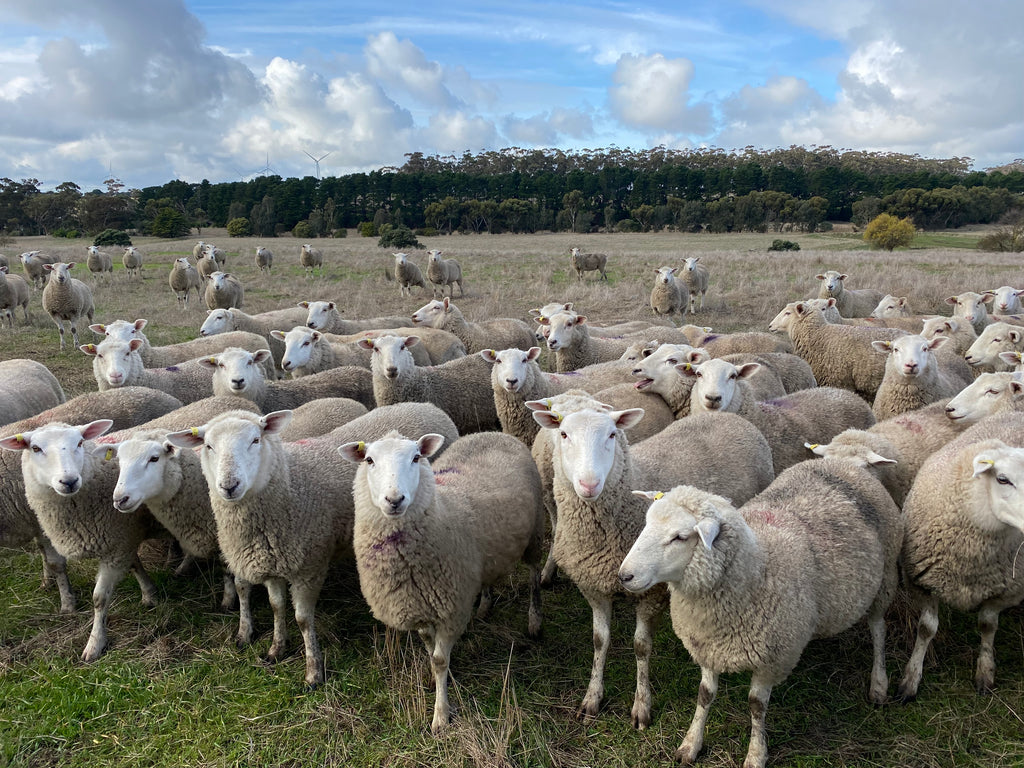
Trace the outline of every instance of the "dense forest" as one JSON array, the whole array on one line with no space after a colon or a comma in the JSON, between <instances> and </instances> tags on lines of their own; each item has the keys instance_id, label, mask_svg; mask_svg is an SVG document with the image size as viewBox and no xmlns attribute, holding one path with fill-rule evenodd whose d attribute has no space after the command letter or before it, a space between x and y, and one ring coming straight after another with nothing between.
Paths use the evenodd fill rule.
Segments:
<instances>
[{"instance_id":1,"label":"dense forest","mask_svg":"<svg viewBox=\"0 0 1024 768\"><path fill-rule=\"evenodd\" d=\"M726 151L717 149L669 150L662 147L640 151L613 149L577 151L511 148L457 157L409 154L404 165L335 177L282 178L273 174L227 183L170 181L162 186L130 189L114 177L105 182L106 189L84 192L71 181L43 193L37 180L0 178L0 230L7 235L47 234L74 237L114 229L176 238L207 226L226 227L236 234L267 236L290 232L302 237L326 236L354 227L373 235L383 223L431 232L648 231L669 227L683 231L817 231L841 220L862 226L881 212L911 218L919 229L938 229L991 222L1024 203L1024 159L1000 168L971 171L968 158L928 159L917 155L796 147L786 149Z\"/></svg>"}]
</instances>

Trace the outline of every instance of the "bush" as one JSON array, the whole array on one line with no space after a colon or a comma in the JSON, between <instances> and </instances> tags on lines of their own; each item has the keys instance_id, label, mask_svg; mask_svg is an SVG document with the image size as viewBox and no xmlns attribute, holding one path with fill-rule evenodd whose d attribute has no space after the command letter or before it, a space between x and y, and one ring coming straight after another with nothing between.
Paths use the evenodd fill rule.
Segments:
<instances>
[{"instance_id":1,"label":"bush","mask_svg":"<svg viewBox=\"0 0 1024 768\"><path fill-rule=\"evenodd\" d=\"M312 227L307 220L297 222L292 231L293 236L298 239L309 240L315 236Z\"/></svg>"},{"instance_id":2,"label":"bush","mask_svg":"<svg viewBox=\"0 0 1024 768\"><path fill-rule=\"evenodd\" d=\"M346 238L349 231L345 228L338 228L333 231L332 237L337 238Z\"/></svg>"},{"instance_id":3,"label":"bush","mask_svg":"<svg viewBox=\"0 0 1024 768\"><path fill-rule=\"evenodd\" d=\"M154 236L165 238L176 238L188 236L191 230L190 222L183 213L173 208L165 207L158 212L152 223L150 230Z\"/></svg>"},{"instance_id":4,"label":"bush","mask_svg":"<svg viewBox=\"0 0 1024 768\"><path fill-rule=\"evenodd\" d=\"M417 236L432 237L438 236L438 230L434 227L423 227L415 229L415 233Z\"/></svg>"},{"instance_id":5,"label":"bush","mask_svg":"<svg viewBox=\"0 0 1024 768\"><path fill-rule=\"evenodd\" d=\"M252 230L249 219L244 217L238 217L229 221L227 225L227 232L230 237L244 237L251 236Z\"/></svg>"},{"instance_id":6,"label":"bush","mask_svg":"<svg viewBox=\"0 0 1024 768\"><path fill-rule=\"evenodd\" d=\"M641 226L635 219L627 218L618 222L615 227L616 231L626 233L635 233L641 231Z\"/></svg>"},{"instance_id":7,"label":"bush","mask_svg":"<svg viewBox=\"0 0 1024 768\"><path fill-rule=\"evenodd\" d=\"M799 251L800 247L798 243L792 241L780 239L775 239L767 251Z\"/></svg>"},{"instance_id":8,"label":"bush","mask_svg":"<svg viewBox=\"0 0 1024 768\"><path fill-rule=\"evenodd\" d=\"M379 234L377 226L372 222L361 222L357 228L362 237L375 237Z\"/></svg>"},{"instance_id":9,"label":"bush","mask_svg":"<svg viewBox=\"0 0 1024 768\"><path fill-rule=\"evenodd\" d=\"M1024 236L1015 235L1013 231L1009 229L1002 229L991 233L981 238L978 242L976 246L978 250L993 252L1024 252Z\"/></svg>"},{"instance_id":10,"label":"bush","mask_svg":"<svg viewBox=\"0 0 1024 768\"><path fill-rule=\"evenodd\" d=\"M95 237L93 244L98 247L115 245L125 247L132 245L131 237L122 230L107 228Z\"/></svg>"},{"instance_id":11,"label":"bush","mask_svg":"<svg viewBox=\"0 0 1024 768\"><path fill-rule=\"evenodd\" d=\"M71 228L59 228L49 233L54 237L72 239L81 237L81 233L77 229Z\"/></svg>"},{"instance_id":12,"label":"bush","mask_svg":"<svg viewBox=\"0 0 1024 768\"><path fill-rule=\"evenodd\" d=\"M874 218L867 226L863 234L863 239L874 248L882 248L891 253L896 247L909 245L916 234L916 230L910 218L899 219L892 215L883 213Z\"/></svg>"},{"instance_id":13,"label":"bush","mask_svg":"<svg viewBox=\"0 0 1024 768\"><path fill-rule=\"evenodd\" d=\"M384 224L379 228L380 234L378 242L378 247L395 248L423 248L410 228L404 225L398 225Z\"/></svg>"}]
</instances>

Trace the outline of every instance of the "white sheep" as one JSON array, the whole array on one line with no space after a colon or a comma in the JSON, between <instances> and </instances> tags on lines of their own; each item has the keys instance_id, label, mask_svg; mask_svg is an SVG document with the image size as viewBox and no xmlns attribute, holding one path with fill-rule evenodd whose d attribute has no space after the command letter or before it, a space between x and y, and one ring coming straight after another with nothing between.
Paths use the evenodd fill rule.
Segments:
<instances>
[{"instance_id":1,"label":"white sheep","mask_svg":"<svg viewBox=\"0 0 1024 768\"><path fill-rule=\"evenodd\" d=\"M528 324L515 318L499 317L477 323L468 322L458 307L446 297L440 300L433 300L412 314L413 326L424 326L447 331L453 334L463 342L467 354L472 354L483 349L517 347L521 349L529 349L535 344L535 334Z\"/></svg>"},{"instance_id":2,"label":"white sheep","mask_svg":"<svg viewBox=\"0 0 1024 768\"><path fill-rule=\"evenodd\" d=\"M438 291L440 291L440 296L443 297L444 287L448 286L449 298L453 298L453 284L458 284L460 288L460 299L464 294L461 265L454 259L442 259L441 250L428 250L427 277L432 284L433 297L438 298Z\"/></svg>"},{"instance_id":3,"label":"white sheep","mask_svg":"<svg viewBox=\"0 0 1024 768\"><path fill-rule=\"evenodd\" d=\"M398 284L400 289L400 296L411 295L411 289L415 286L426 288L426 282L420 269L417 265L409 260L407 254L403 253L394 253L395 262L394 273L395 280Z\"/></svg>"},{"instance_id":4,"label":"white sheep","mask_svg":"<svg viewBox=\"0 0 1024 768\"><path fill-rule=\"evenodd\" d=\"M469 623L476 597L511 571L521 559L530 567L529 635L536 638L541 628L540 565L544 526L538 473L527 449L518 441L504 434L482 433L459 438L432 467L430 460L445 438L431 433L412 441L395 432L378 441L346 443L339 450L342 456L359 466L352 489L355 500L354 546L361 590L376 618L393 628L420 633L430 655L435 685L435 702L431 729L436 735L449 725L450 709L447 692L451 650ZM486 609L489 601L482 595L481 608Z\"/></svg>"},{"instance_id":5,"label":"white sheep","mask_svg":"<svg viewBox=\"0 0 1024 768\"><path fill-rule=\"evenodd\" d=\"M305 309L292 306L251 315L237 308L210 310L199 331L200 336L209 336L232 331L244 331L261 334L266 340L266 345L273 354L274 365L279 368L285 348L282 342L271 335L274 329L289 328L305 323L306 315Z\"/></svg>"},{"instance_id":6,"label":"white sheep","mask_svg":"<svg viewBox=\"0 0 1024 768\"><path fill-rule=\"evenodd\" d=\"M21 277L17 275L10 275L7 265L0 265L0 317L6 320L8 327L14 328L14 310L20 306L24 315L24 321L27 325L30 321L28 306L30 297L30 290L27 282Z\"/></svg>"},{"instance_id":7,"label":"white sheep","mask_svg":"<svg viewBox=\"0 0 1024 768\"><path fill-rule=\"evenodd\" d=\"M0 361L0 425L23 420L65 402L66 396L59 382L50 370L42 363L29 359L17 358Z\"/></svg>"},{"instance_id":8,"label":"white sheep","mask_svg":"<svg viewBox=\"0 0 1024 768\"><path fill-rule=\"evenodd\" d=\"M665 582L670 587L672 627L702 671L695 715L675 756L684 764L694 763L703 746L706 722L722 672L751 671L749 702L752 729L744 767L763 768L767 761L766 713L771 690L789 676L811 639L836 635L864 619L868 625L874 646L868 698L878 706L887 698L888 677L885 666L885 613L896 592L903 527L900 512L879 482L866 470L845 458L802 462L779 476L767 489L738 509L728 500L690 486L679 486L667 492L637 492L653 502L647 511L645 527L621 564L619 576L625 588L641 593Z\"/></svg>"},{"instance_id":9,"label":"white sheep","mask_svg":"<svg viewBox=\"0 0 1024 768\"><path fill-rule=\"evenodd\" d=\"M1024 410L1024 380L1020 372L981 373L978 378L949 400L944 410L949 419L965 425L971 425L986 417L999 413Z\"/></svg>"},{"instance_id":10,"label":"white sheep","mask_svg":"<svg viewBox=\"0 0 1024 768\"><path fill-rule=\"evenodd\" d=\"M691 315L699 309L695 306L698 293L700 296L700 305L699 310L703 312L705 299L709 283L709 271L705 265L699 262L700 257L687 257L684 261L684 265L681 277L688 289L689 299L689 308Z\"/></svg>"},{"instance_id":11,"label":"white sheep","mask_svg":"<svg viewBox=\"0 0 1024 768\"><path fill-rule=\"evenodd\" d=\"M77 327L82 318L87 318L91 323L94 312L94 304L91 289L84 283L70 276L70 271L76 263L55 262L54 264L43 264L43 270L50 274L43 291L42 296L43 309L57 325L59 331L61 352L65 349L65 323L69 323L75 347L79 345Z\"/></svg>"},{"instance_id":12,"label":"white sheep","mask_svg":"<svg viewBox=\"0 0 1024 768\"><path fill-rule=\"evenodd\" d=\"M204 251L204 258L209 259L214 266L214 270L224 271L226 264L226 258L227 254L225 250L212 244L205 244Z\"/></svg>"},{"instance_id":13,"label":"white sheep","mask_svg":"<svg viewBox=\"0 0 1024 768\"><path fill-rule=\"evenodd\" d=\"M847 318L868 317L884 296L882 292L875 289L847 289L844 282L849 276L834 270L830 270L815 277L821 282L819 289L818 298L835 298L838 311L842 317Z\"/></svg>"},{"instance_id":14,"label":"white sheep","mask_svg":"<svg viewBox=\"0 0 1024 768\"><path fill-rule=\"evenodd\" d=\"M196 259L196 268L204 284L208 281L210 277L214 272L219 271L219 266L212 254L213 246L208 244Z\"/></svg>"},{"instance_id":15,"label":"white sheep","mask_svg":"<svg viewBox=\"0 0 1024 768\"><path fill-rule=\"evenodd\" d=\"M193 257L197 263L204 257L206 249L206 244L203 240L199 240L193 247L192 252Z\"/></svg>"},{"instance_id":16,"label":"white sheep","mask_svg":"<svg viewBox=\"0 0 1024 768\"><path fill-rule=\"evenodd\" d=\"M936 351L948 342L947 338L939 337L929 341L918 335L908 335L889 341L876 341L871 344L876 352L887 356L884 376L875 397L871 410L880 421L955 395L969 383L958 378L942 366Z\"/></svg>"},{"instance_id":17,"label":"white sheep","mask_svg":"<svg viewBox=\"0 0 1024 768\"><path fill-rule=\"evenodd\" d=\"M911 316L912 314L907 297L897 297L891 294L886 294L868 316L869 318L888 319L893 319Z\"/></svg>"},{"instance_id":18,"label":"white sheep","mask_svg":"<svg viewBox=\"0 0 1024 768\"><path fill-rule=\"evenodd\" d=\"M731 354L746 353L760 354L765 353L794 353L794 347L790 340L769 333L752 331L720 334L709 328L688 325L679 330L684 332L685 340L674 340L661 336L662 343L688 343L695 347L702 347L713 357L720 357Z\"/></svg>"},{"instance_id":19,"label":"white sheep","mask_svg":"<svg viewBox=\"0 0 1024 768\"><path fill-rule=\"evenodd\" d=\"M342 317L340 308L336 302L330 301L299 301L297 306L308 311L304 324L312 329L318 330L326 333L345 335L358 333L367 330L381 330L405 327L409 326L410 320L408 316L380 316L371 318L351 319Z\"/></svg>"},{"instance_id":20,"label":"white sheep","mask_svg":"<svg viewBox=\"0 0 1024 768\"><path fill-rule=\"evenodd\" d=\"M920 335L929 340L942 336L949 338L951 342L945 347L950 355L957 355L962 358L977 338L977 334L971 324L951 317L939 317L926 318L922 323Z\"/></svg>"},{"instance_id":21,"label":"white sheep","mask_svg":"<svg viewBox=\"0 0 1024 768\"><path fill-rule=\"evenodd\" d=\"M1011 286L1003 286L994 290L985 291L984 294L992 296L993 313L999 315L1009 315L1018 314L1024 312L1024 305L1022 305L1020 297L1024 294L1024 289L1017 289Z\"/></svg>"},{"instance_id":22,"label":"white sheep","mask_svg":"<svg viewBox=\"0 0 1024 768\"><path fill-rule=\"evenodd\" d=\"M271 270L273 263L273 253L267 248L263 246L258 246L255 251L254 263L256 267L261 273L268 274Z\"/></svg>"},{"instance_id":23,"label":"white sheep","mask_svg":"<svg viewBox=\"0 0 1024 768\"><path fill-rule=\"evenodd\" d=\"M122 255L122 263L126 271L126 278L138 277L142 279L143 259L142 254L136 246L127 246Z\"/></svg>"},{"instance_id":24,"label":"white sheep","mask_svg":"<svg viewBox=\"0 0 1024 768\"><path fill-rule=\"evenodd\" d=\"M547 348L555 354L554 368L558 372L565 372L575 370L595 363L608 362L620 358L632 341L624 339L609 339L590 335L587 325L587 317L572 311L562 311L548 317Z\"/></svg>"},{"instance_id":25,"label":"white sheep","mask_svg":"<svg viewBox=\"0 0 1024 768\"><path fill-rule=\"evenodd\" d=\"M314 270L319 270L319 276L323 278L323 253L312 245L307 243L302 245L300 251L300 265L305 271L307 277L314 277Z\"/></svg>"},{"instance_id":26,"label":"white sheep","mask_svg":"<svg viewBox=\"0 0 1024 768\"><path fill-rule=\"evenodd\" d=\"M1010 371L1014 366L1009 364L1000 357L1000 353L1024 351L1024 328L1003 322L994 322L984 328L964 354L964 358L971 367L989 372Z\"/></svg>"},{"instance_id":27,"label":"white sheep","mask_svg":"<svg viewBox=\"0 0 1024 768\"><path fill-rule=\"evenodd\" d=\"M213 394L212 372L195 359L164 368L145 368L139 350L142 345L141 340L124 341L109 337L97 344L80 345L79 349L85 354L93 357L93 373L99 391L128 386L146 386L171 394L183 403L191 403Z\"/></svg>"},{"instance_id":28,"label":"white sheep","mask_svg":"<svg viewBox=\"0 0 1024 768\"><path fill-rule=\"evenodd\" d=\"M977 334L981 334L989 323L989 319L986 304L992 301L993 295L972 292L968 291L945 299L945 303L953 306L953 317L971 324Z\"/></svg>"},{"instance_id":29,"label":"white sheep","mask_svg":"<svg viewBox=\"0 0 1024 768\"><path fill-rule=\"evenodd\" d=\"M288 332L277 330L271 332L273 337L284 342L285 348L281 364L281 370L295 379L345 365L355 365L370 368L370 353L358 347L355 342L341 343L332 343L323 333L304 326L296 326Z\"/></svg>"},{"instance_id":30,"label":"white sheep","mask_svg":"<svg viewBox=\"0 0 1024 768\"><path fill-rule=\"evenodd\" d=\"M677 267L662 267L655 270L657 275L654 286L651 291L649 302L652 312L656 315L666 315L671 322L671 315L677 312L680 314L680 322L685 322L685 317L688 305L692 304L687 284L676 277Z\"/></svg>"},{"instance_id":31,"label":"white sheep","mask_svg":"<svg viewBox=\"0 0 1024 768\"><path fill-rule=\"evenodd\" d=\"M421 339L417 346L422 346L430 363L421 363L419 353L413 352L417 364L437 365L466 356L464 344L453 334L439 329L420 327L405 326L375 330L368 330L346 335L328 334L326 338L333 343L359 342L363 339L372 339L390 335L417 336Z\"/></svg>"},{"instance_id":32,"label":"white sheep","mask_svg":"<svg viewBox=\"0 0 1024 768\"><path fill-rule=\"evenodd\" d=\"M102 251L95 245L87 246L87 266L89 270L97 280L102 277L108 280L112 277L113 269L112 257L107 253Z\"/></svg>"},{"instance_id":33,"label":"white sheep","mask_svg":"<svg viewBox=\"0 0 1024 768\"><path fill-rule=\"evenodd\" d=\"M365 406L350 398L339 397L335 398L327 397L310 401L294 409L292 418L288 425L280 434L283 441L292 442L305 438L322 436L336 428L364 415L369 412Z\"/></svg>"},{"instance_id":34,"label":"white sheep","mask_svg":"<svg viewBox=\"0 0 1024 768\"><path fill-rule=\"evenodd\" d=\"M43 267L44 264L52 264L58 262L58 257L52 255L44 254L37 250L22 253L19 257L27 280L31 283L34 289L38 289L43 288L47 280L47 275Z\"/></svg>"},{"instance_id":35,"label":"white sheep","mask_svg":"<svg viewBox=\"0 0 1024 768\"><path fill-rule=\"evenodd\" d=\"M579 280L583 281L583 273L587 271L599 271L602 280L608 281L606 270L607 255L600 253L582 253L578 247L573 247L570 252L570 260L572 269L576 272Z\"/></svg>"},{"instance_id":36,"label":"white sheep","mask_svg":"<svg viewBox=\"0 0 1024 768\"><path fill-rule=\"evenodd\" d=\"M242 308L244 304L244 287L240 280L233 274L217 270L210 273L204 292L205 304L209 310L237 308Z\"/></svg>"},{"instance_id":37,"label":"white sheep","mask_svg":"<svg viewBox=\"0 0 1024 768\"><path fill-rule=\"evenodd\" d=\"M203 281L195 267L189 262L188 257L181 257L176 259L168 276L168 283L177 300L180 309L187 309L190 292L195 290L197 302L201 299Z\"/></svg>"}]
</instances>

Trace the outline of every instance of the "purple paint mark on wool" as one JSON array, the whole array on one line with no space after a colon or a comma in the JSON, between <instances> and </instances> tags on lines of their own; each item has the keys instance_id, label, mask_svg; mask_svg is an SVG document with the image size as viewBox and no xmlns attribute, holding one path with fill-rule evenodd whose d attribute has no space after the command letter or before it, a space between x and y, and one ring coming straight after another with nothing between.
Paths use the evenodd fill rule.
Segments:
<instances>
[{"instance_id":1,"label":"purple paint mark on wool","mask_svg":"<svg viewBox=\"0 0 1024 768\"><path fill-rule=\"evenodd\" d=\"M790 400L783 398L766 400L761 403L774 409L787 410L794 408L794 403Z\"/></svg>"},{"instance_id":2,"label":"purple paint mark on wool","mask_svg":"<svg viewBox=\"0 0 1024 768\"><path fill-rule=\"evenodd\" d=\"M898 417L893 421L908 431L917 434L923 433L924 430L921 424L908 417Z\"/></svg>"},{"instance_id":3,"label":"purple paint mark on wool","mask_svg":"<svg viewBox=\"0 0 1024 768\"><path fill-rule=\"evenodd\" d=\"M564 377L581 376L580 371L576 370L568 371L558 374L559 376Z\"/></svg>"},{"instance_id":4,"label":"purple paint mark on wool","mask_svg":"<svg viewBox=\"0 0 1024 768\"><path fill-rule=\"evenodd\" d=\"M390 534L381 541L371 546L374 551L381 552L389 548L395 548L404 544L406 535L404 530L397 530Z\"/></svg>"},{"instance_id":5,"label":"purple paint mark on wool","mask_svg":"<svg viewBox=\"0 0 1024 768\"><path fill-rule=\"evenodd\" d=\"M704 336L700 344L705 344L716 339L720 338L720 334L711 334Z\"/></svg>"},{"instance_id":6,"label":"purple paint mark on wool","mask_svg":"<svg viewBox=\"0 0 1024 768\"><path fill-rule=\"evenodd\" d=\"M445 476L451 474L460 474L460 470L454 467L451 467L434 471L435 479L435 484L444 486L446 478Z\"/></svg>"},{"instance_id":7,"label":"purple paint mark on wool","mask_svg":"<svg viewBox=\"0 0 1024 768\"><path fill-rule=\"evenodd\" d=\"M172 372L177 372L181 369L177 366L169 366L164 369L165 371Z\"/></svg>"}]
</instances>

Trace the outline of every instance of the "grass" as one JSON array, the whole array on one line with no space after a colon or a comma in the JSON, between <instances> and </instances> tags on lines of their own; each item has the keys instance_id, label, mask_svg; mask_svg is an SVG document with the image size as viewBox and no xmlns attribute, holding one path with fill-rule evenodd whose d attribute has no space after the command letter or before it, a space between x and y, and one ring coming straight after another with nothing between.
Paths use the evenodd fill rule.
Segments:
<instances>
[{"instance_id":1,"label":"grass","mask_svg":"<svg viewBox=\"0 0 1024 768\"><path fill-rule=\"evenodd\" d=\"M68 570L81 607L73 616L60 616L55 592L39 590L39 555L0 549L0 764L19 768L133 766L543 766L561 767L669 765L693 712L700 674L665 620L656 635L653 659L654 724L642 734L628 726L635 672L631 612L624 602L616 607L604 707L597 718L583 723L572 717L586 687L591 657L590 610L576 588L563 579L545 594L544 637L532 642L526 635L525 571L508 580L489 619L473 623L453 652L451 697L458 714L447 734L435 740L428 731L433 703L428 662L419 639L387 630L367 612L352 564L338 563L318 605L318 629L326 654L327 682L313 693L304 690L301 642L292 623L290 655L273 667L264 663L272 617L263 592L256 590L257 644L240 652L233 645L236 617L217 611L218 572L208 566L189 579L171 576L163 552L153 546L143 553L161 593L157 608L143 609L135 580L127 578L114 593L108 653L90 666L77 661L90 629L87 605L96 563L73 562ZM945 295L1019 282L1019 262L1014 256L943 247L883 254L852 247L853 239L829 233L797 237L801 252L768 254L772 235L454 236L423 240L462 262L468 296L456 302L472 320L500 314L525 317L527 309L552 300L573 300L596 324L650 317L646 302L656 267L698 253L713 272L707 310L697 320L718 330L762 329L783 303L817 291L816 273L835 267L851 274L850 283L909 296L918 311L943 311ZM1005 613L997 638L997 689L993 696L978 697L971 684L977 639L973 616L945 610L917 703L872 708L865 698L871 648L864 628L811 644L793 675L774 691L768 715L771 766L986 766L1010 764L1024 751L1024 636L1019 608ZM382 274L393 259L367 238L321 241L327 264L325 279L306 279L298 267L298 244L290 239L274 240L275 276L261 279L252 262L256 239L234 241L215 231L202 236L229 249L228 267L246 283L247 311L261 311L302 299L338 299L352 317L412 312L430 295L402 299ZM205 314L199 309L179 310L165 282L173 258L190 251L194 241L142 241L146 278L129 286L119 268L112 286L96 286L97 321L146 317L154 344L192 338ZM44 317L35 294L32 325L2 330L4 357L34 356L53 369L71 396L93 389L89 359L77 352L58 353L56 329ZM726 675L710 717L702 767L737 765L747 749L747 675ZM609 283L569 277L568 250L571 245L609 253ZM889 646L891 692L909 653L913 631L893 620ZM7 254L40 247L80 258L81 244L23 238Z\"/></svg>"}]
</instances>

